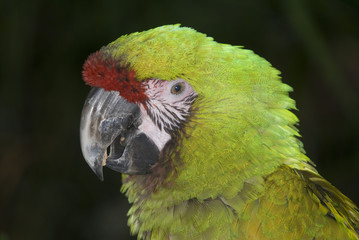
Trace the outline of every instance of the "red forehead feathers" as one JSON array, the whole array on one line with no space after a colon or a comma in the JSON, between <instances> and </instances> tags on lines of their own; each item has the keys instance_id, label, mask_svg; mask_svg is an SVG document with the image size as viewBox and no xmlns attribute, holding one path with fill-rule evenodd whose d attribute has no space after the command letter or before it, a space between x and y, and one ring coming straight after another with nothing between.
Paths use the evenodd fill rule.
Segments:
<instances>
[{"instance_id":1,"label":"red forehead feathers","mask_svg":"<svg viewBox=\"0 0 359 240\"><path fill-rule=\"evenodd\" d=\"M107 91L112 91L110 90L118 91L120 95L124 98L129 102L142 103L148 99L144 92L144 87L142 83L136 80L135 75L135 71L131 70L129 71L125 68L121 68L117 67L114 59L110 58L106 59L102 53L97 51L89 56L85 62L83 66L82 76L85 82L89 85L93 87L98 87L102 88Z\"/></svg>"}]
</instances>

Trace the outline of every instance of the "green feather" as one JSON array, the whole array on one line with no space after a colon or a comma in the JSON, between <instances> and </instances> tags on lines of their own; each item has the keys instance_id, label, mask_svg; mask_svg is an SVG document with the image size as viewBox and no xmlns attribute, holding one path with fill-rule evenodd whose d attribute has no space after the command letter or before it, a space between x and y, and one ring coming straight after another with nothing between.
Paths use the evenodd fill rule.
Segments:
<instances>
[{"instance_id":1,"label":"green feather","mask_svg":"<svg viewBox=\"0 0 359 240\"><path fill-rule=\"evenodd\" d=\"M347 198L318 174L309 158L305 156L296 126L298 119L290 110L295 108L295 103L287 93L293 89L282 82L279 76L280 72L271 66L269 62L250 51L240 47L217 43L211 38L190 28L168 25L142 32L123 36L100 50L118 61L120 66L134 70L139 81L151 78L170 80L181 78L188 81L199 96L192 108L192 114L179 137L179 143L163 161L163 169L170 169L166 177L154 175L148 176L123 176L124 184L122 190L133 204L129 212L129 223L132 232L142 239L359 239L359 216L357 207Z\"/></svg>"}]
</instances>

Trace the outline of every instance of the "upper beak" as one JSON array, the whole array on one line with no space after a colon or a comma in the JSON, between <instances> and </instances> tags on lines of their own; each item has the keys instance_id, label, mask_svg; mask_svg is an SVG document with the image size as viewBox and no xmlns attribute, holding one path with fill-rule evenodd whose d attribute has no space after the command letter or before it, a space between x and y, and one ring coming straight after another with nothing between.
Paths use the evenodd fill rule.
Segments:
<instances>
[{"instance_id":1,"label":"upper beak","mask_svg":"<svg viewBox=\"0 0 359 240\"><path fill-rule=\"evenodd\" d=\"M103 168L106 164L107 154L107 149L112 143L117 142L115 146L111 146L112 158L117 158L122 155L125 147L124 138L136 130L134 126L139 119L140 115L140 111L138 105L128 102L120 96L118 92L112 91L105 91L100 88L93 88L90 92L83 107L80 126L80 137L82 153L85 159L88 164L98 177L101 180L103 180ZM119 137L118 141L114 140Z\"/></svg>"}]
</instances>

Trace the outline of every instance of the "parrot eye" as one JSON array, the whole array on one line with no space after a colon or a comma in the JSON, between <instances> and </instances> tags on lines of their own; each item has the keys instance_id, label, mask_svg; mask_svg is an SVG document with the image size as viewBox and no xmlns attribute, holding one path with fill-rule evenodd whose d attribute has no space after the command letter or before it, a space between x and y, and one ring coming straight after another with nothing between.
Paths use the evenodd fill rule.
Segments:
<instances>
[{"instance_id":1,"label":"parrot eye","mask_svg":"<svg viewBox=\"0 0 359 240\"><path fill-rule=\"evenodd\" d=\"M183 92L185 88L185 84L183 82L179 82L172 86L171 91L171 93L177 95Z\"/></svg>"}]
</instances>

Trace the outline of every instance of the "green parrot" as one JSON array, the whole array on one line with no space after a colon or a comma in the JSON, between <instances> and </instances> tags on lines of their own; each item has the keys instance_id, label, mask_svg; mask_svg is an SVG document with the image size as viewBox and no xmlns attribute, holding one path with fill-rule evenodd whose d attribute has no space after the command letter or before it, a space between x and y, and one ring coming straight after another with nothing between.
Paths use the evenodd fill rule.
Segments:
<instances>
[{"instance_id":1,"label":"green parrot","mask_svg":"<svg viewBox=\"0 0 359 240\"><path fill-rule=\"evenodd\" d=\"M103 165L122 174L122 189L132 206L128 212L130 231L140 239L286 239L331 239L359 239L359 211L355 204L320 175L304 152L297 127L298 119L290 110L295 108L295 101L287 95L293 88L281 82L279 72L269 62L252 52L241 47L218 43L211 38L190 28L173 25L167 25L142 32L138 32L123 36L89 56L83 67L83 80L92 88L84 104L80 126L80 137L83 156L98 177L103 181Z\"/></svg>"}]
</instances>

